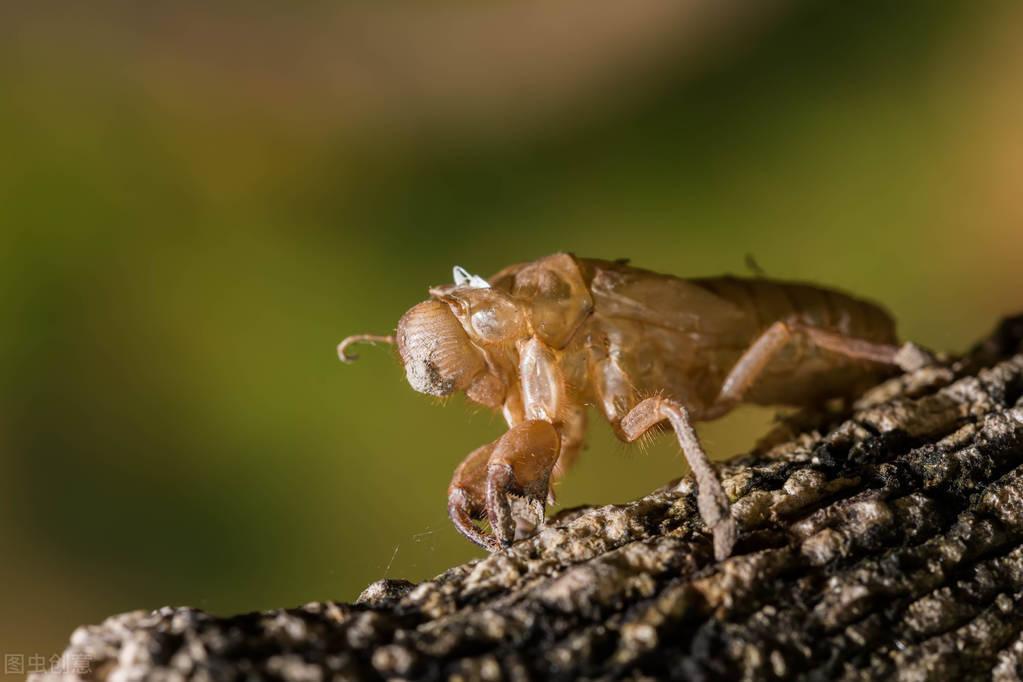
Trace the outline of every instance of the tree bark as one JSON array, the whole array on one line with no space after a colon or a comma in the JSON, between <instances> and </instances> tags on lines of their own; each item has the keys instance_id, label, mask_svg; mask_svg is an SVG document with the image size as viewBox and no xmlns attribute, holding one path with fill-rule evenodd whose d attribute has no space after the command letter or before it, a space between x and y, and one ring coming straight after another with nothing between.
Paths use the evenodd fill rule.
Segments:
<instances>
[{"instance_id":1,"label":"tree bark","mask_svg":"<svg viewBox=\"0 0 1023 682\"><path fill-rule=\"evenodd\" d=\"M629 503L563 511L538 534L490 557L456 567L420 585L385 579L370 585L354 604L325 602L289 609L220 618L186 607L124 614L75 631L60 670L35 679L230 679L255 676L293 680L461 677L468 680L591 679L1020 679L1023 665L1023 316L1008 320L966 356L896 377L864 394L851 409L811 418L811 427L786 436L782 425L755 454L723 464L722 474L741 533L733 557L715 563L689 478Z\"/></svg>"}]
</instances>

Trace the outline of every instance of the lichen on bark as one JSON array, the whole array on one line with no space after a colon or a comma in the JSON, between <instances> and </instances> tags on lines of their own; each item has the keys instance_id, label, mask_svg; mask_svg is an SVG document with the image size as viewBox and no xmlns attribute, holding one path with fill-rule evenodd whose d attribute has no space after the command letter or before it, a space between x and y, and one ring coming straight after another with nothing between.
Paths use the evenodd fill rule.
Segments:
<instances>
[{"instance_id":1,"label":"lichen on bark","mask_svg":"<svg viewBox=\"0 0 1023 682\"><path fill-rule=\"evenodd\" d=\"M1023 319L1009 319L966 356L896 377L863 395L850 411L825 417L796 433L773 432L756 453L722 465L721 473L741 533L732 558L716 563L688 478L629 503L564 511L533 537L489 557L453 568L421 585L386 579L370 585L355 603L319 602L296 608L218 618L187 607L120 615L74 632L65 660L87 661L89 675L51 673L35 679L230 679L254 676L296 680L361 679L789 679L1020 679L1023 663Z\"/></svg>"}]
</instances>

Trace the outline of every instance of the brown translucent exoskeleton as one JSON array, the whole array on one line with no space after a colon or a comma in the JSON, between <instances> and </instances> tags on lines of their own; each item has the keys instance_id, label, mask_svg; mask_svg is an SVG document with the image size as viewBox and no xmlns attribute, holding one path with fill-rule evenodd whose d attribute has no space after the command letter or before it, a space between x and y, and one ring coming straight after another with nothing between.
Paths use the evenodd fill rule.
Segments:
<instances>
[{"instance_id":1,"label":"brown translucent exoskeleton","mask_svg":"<svg viewBox=\"0 0 1023 682\"><path fill-rule=\"evenodd\" d=\"M395 336L361 335L347 338L337 349L342 360L351 360L346 347L358 341L395 343L409 383L418 391L440 397L463 391L473 402L501 412L510 429L500 438L471 452L457 468L448 491L448 513L460 533L492 552L541 525L554 482L565 474L583 446L587 407L594 406L624 442L631 442L665 422L673 431L697 479L699 513L713 536L715 555L720 561L730 554L737 535L728 500L691 424L720 417L741 403L806 406L831 397L850 396L885 377L895 367L911 368L926 362L928 356L911 344L897 345L893 320L881 307L835 291L802 284L732 277L684 279L631 267L624 263L556 254L536 261L507 267L486 281L455 267L455 284L430 288L431 299L412 307L398 322ZM490 534L476 523L489 520Z\"/></svg>"}]
</instances>

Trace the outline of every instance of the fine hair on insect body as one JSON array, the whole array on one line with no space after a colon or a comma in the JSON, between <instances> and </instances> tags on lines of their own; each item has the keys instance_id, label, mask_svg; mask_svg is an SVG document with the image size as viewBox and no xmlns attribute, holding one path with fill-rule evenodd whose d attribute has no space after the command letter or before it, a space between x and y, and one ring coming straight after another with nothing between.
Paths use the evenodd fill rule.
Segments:
<instances>
[{"instance_id":1,"label":"fine hair on insect body","mask_svg":"<svg viewBox=\"0 0 1023 682\"><path fill-rule=\"evenodd\" d=\"M714 556L720 561L730 556L738 534L726 494L692 424L721 417L740 404L811 406L824 399L852 396L898 369L912 369L929 362L929 355L913 344L898 344L892 317L880 306L831 289L765 278L722 277L687 279L632 267L624 260L608 261L558 253L535 261L512 265L485 279L455 266L452 284L430 287L430 299L412 307L400 318L394 334L349 336L337 347L340 359L351 362L350 346L356 343L385 343L395 346L409 384L419 392L443 398L462 391L472 402L501 413L509 428L503 435L469 453L455 471L448 492L448 513L457 529L476 544L494 552L542 526L547 502L553 500L552 485L570 469L584 443L588 407L607 420L620 440L631 444L664 425L674 434L696 478L698 510L712 537ZM490 533L477 523L488 520Z\"/></svg>"}]
</instances>

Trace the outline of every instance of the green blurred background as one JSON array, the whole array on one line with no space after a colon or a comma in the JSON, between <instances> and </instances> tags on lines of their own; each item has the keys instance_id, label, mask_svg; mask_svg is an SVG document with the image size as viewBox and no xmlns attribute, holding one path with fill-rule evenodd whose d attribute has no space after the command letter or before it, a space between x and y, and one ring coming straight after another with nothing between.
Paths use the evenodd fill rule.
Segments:
<instances>
[{"instance_id":1,"label":"green blurred background","mask_svg":"<svg viewBox=\"0 0 1023 682\"><path fill-rule=\"evenodd\" d=\"M336 362L334 344L350 332L385 332L457 263L485 276L510 263L564 250L690 276L742 271L750 253L770 276L833 284L883 302L896 314L904 337L956 351L986 332L1000 315L1022 310L1023 12L1013 2L707 3L676 1L467 3L450 0L422 5L178 3L160 9L137 3L6 3L0 13L0 383L0 650L48 655L61 649L73 627L125 610L184 603L223 613L353 597L379 576L421 580L481 553L457 536L445 519L445 486L462 455L501 432L500 420L453 399L443 406L411 391L391 353L366 347L353 367ZM643 452L617 445L605 424L597 423L581 463L558 490L563 505L625 501L681 473L680 459L669 441ZM711 451L724 458L749 447L772 413L748 408L700 429Z\"/></svg>"}]
</instances>

